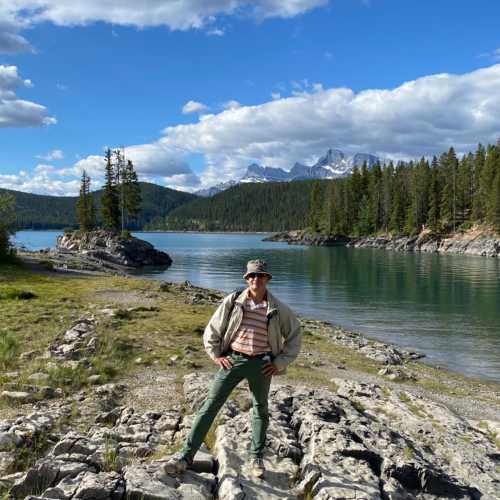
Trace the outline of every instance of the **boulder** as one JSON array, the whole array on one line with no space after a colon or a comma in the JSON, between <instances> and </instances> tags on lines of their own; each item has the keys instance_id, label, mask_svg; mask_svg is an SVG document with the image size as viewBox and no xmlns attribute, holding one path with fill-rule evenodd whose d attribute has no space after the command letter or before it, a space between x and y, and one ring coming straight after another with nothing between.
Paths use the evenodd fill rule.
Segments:
<instances>
[{"instance_id":1,"label":"boulder","mask_svg":"<svg viewBox=\"0 0 500 500\"><path fill-rule=\"evenodd\" d=\"M56 249L60 252L68 252L80 255L96 261L103 261L130 268L135 268L145 266L170 266L172 261L168 254L162 251L156 250L153 245L148 242L132 236L127 237L123 237L111 231L101 230L97 230L92 232L82 233L75 231L58 237Z\"/></svg>"}]
</instances>

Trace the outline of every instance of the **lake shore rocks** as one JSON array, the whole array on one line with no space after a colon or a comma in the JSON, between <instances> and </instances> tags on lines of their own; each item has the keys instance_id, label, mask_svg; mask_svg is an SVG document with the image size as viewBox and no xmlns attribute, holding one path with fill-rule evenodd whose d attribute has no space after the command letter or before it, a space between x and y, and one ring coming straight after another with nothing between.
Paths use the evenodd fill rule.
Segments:
<instances>
[{"instance_id":1,"label":"lake shore rocks","mask_svg":"<svg viewBox=\"0 0 500 500\"><path fill-rule=\"evenodd\" d=\"M464 233L457 233L451 236L445 236L425 230L417 236L375 236L356 238L352 238L340 235L330 236L318 234L310 234L303 230L299 230L276 233L263 241L285 242L292 245L329 246L343 246L357 248L378 248L390 250L431 253L452 253L493 257L500 257L500 238L490 232L474 228Z\"/></svg>"},{"instance_id":2,"label":"lake shore rocks","mask_svg":"<svg viewBox=\"0 0 500 500\"><path fill-rule=\"evenodd\" d=\"M51 414L45 410L14 421L0 421L0 463L5 464L0 473L0 486L5 498L12 499L161 499L193 500L202 499L319 499L473 499L492 500L497 498L500 475L498 471L498 450L485 428L474 426L443 406L410 394L375 384L364 384L336 378L337 392L320 389L273 382L270 394L270 423L265 453L266 475L261 479L254 478L249 470L252 409L234 398L227 402L217 420L211 450L206 449L198 454L191 469L180 475L167 475L161 469L169 454L168 450L181 444L194 417L179 410L136 412L133 407L118 406L97 415L85 434L75 430L53 433L54 423L65 410ZM34 430L50 435L46 453L24 471L14 473L9 459ZM184 399L189 408L197 409L205 394L211 375L203 373L193 373L184 377ZM240 398L249 396L246 386L242 386Z\"/></svg>"},{"instance_id":3,"label":"lake shore rocks","mask_svg":"<svg viewBox=\"0 0 500 500\"><path fill-rule=\"evenodd\" d=\"M77 231L67 233L57 238L56 250L59 252L68 252L98 261L102 261L127 268L135 268L145 266L170 266L172 262L171 258L164 252L155 249L151 243L132 236L123 237L111 231L101 230L95 230L95 231L84 233Z\"/></svg>"},{"instance_id":4,"label":"lake shore rocks","mask_svg":"<svg viewBox=\"0 0 500 500\"><path fill-rule=\"evenodd\" d=\"M329 236L320 234L312 234L302 230L293 230L291 231L286 231L277 233L263 239L263 241L280 242L285 242L291 245L324 246L345 246L350 243L351 239L342 235Z\"/></svg>"}]
</instances>

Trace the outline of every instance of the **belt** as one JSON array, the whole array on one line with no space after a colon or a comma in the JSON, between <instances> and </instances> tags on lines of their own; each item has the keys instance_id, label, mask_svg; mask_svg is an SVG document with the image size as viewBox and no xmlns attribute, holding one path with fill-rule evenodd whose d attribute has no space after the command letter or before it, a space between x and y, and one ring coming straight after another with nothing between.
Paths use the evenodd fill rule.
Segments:
<instances>
[{"instance_id":1,"label":"belt","mask_svg":"<svg viewBox=\"0 0 500 500\"><path fill-rule=\"evenodd\" d=\"M254 355L253 356L248 354L237 351L232 350L228 350L228 354L235 354L243 357L249 359L261 359L265 357L265 356L269 356L272 357L272 352L268 352L260 354Z\"/></svg>"}]
</instances>

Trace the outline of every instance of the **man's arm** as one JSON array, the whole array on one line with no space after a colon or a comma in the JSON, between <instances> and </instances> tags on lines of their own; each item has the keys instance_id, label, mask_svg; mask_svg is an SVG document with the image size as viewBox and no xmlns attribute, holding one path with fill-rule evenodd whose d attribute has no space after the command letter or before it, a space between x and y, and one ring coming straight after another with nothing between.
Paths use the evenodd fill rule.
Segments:
<instances>
[{"instance_id":1,"label":"man's arm","mask_svg":"<svg viewBox=\"0 0 500 500\"><path fill-rule=\"evenodd\" d=\"M283 371L288 365L296 359L300 351L302 338L300 323L296 316L291 310L287 309L285 314L280 315L280 322L281 332L285 340L282 351L273 361L273 363L279 371Z\"/></svg>"},{"instance_id":2,"label":"man's arm","mask_svg":"<svg viewBox=\"0 0 500 500\"><path fill-rule=\"evenodd\" d=\"M203 338L204 347L207 353L214 361L221 356L222 339L228 324L229 314L232 308L232 294L225 298L215 311L207 325L204 331Z\"/></svg>"}]
</instances>

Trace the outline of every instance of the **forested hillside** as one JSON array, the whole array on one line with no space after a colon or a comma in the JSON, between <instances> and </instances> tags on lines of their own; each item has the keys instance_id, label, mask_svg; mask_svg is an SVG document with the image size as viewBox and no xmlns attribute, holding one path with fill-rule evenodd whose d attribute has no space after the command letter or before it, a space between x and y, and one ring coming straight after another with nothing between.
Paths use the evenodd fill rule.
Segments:
<instances>
[{"instance_id":1,"label":"forested hillside","mask_svg":"<svg viewBox=\"0 0 500 500\"><path fill-rule=\"evenodd\" d=\"M15 199L16 229L60 229L66 227L77 227L76 208L78 197L59 197L33 194L15 191L0 189L0 192L7 192L12 194ZM162 218L173 209L198 197L191 194L177 191L150 183L140 183L142 197L141 210L136 220L131 222L129 226L130 229L141 229L148 223L156 218ZM102 193L100 190L92 193L97 210L97 219L100 223L100 202Z\"/></svg>"},{"instance_id":2,"label":"forested hillside","mask_svg":"<svg viewBox=\"0 0 500 500\"><path fill-rule=\"evenodd\" d=\"M199 198L172 211L163 219L157 219L149 226L157 229L223 231L280 231L307 227L312 232L358 236L386 233L413 235L428 227L437 232L448 233L469 228L474 223L486 224L500 232L500 141L497 145L479 146L476 150L458 158L453 148L430 161L424 158L418 161L390 163L383 168L377 163L369 170L366 165L354 169L352 175L346 178L333 180L244 184L236 186L211 198Z\"/></svg>"},{"instance_id":3,"label":"forested hillside","mask_svg":"<svg viewBox=\"0 0 500 500\"><path fill-rule=\"evenodd\" d=\"M149 224L148 228L175 230L228 231L279 231L295 228L301 228L305 226L313 180L292 182L249 184L241 184L220 193L210 198L199 198L170 212L167 217L162 220L156 220L154 224Z\"/></svg>"},{"instance_id":4,"label":"forested hillside","mask_svg":"<svg viewBox=\"0 0 500 500\"><path fill-rule=\"evenodd\" d=\"M425 228L446 233L468 229L474 223L486 224L500 232L500 140L496 145L478 146L477 150L458 158L453 148L430 162L424 158L416 162L399 162L396 166L391 163L383 169L377 163L370 171L365 167L355 170L349 178L323 183L316 183L312 191L308 221L308 226L312 232L358 236L370 235L382 232L397 234L413 235Z\"/></svg>"}]
</instances>

